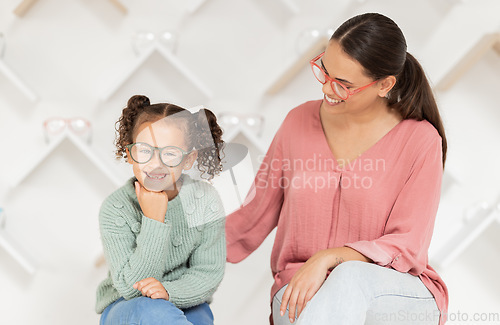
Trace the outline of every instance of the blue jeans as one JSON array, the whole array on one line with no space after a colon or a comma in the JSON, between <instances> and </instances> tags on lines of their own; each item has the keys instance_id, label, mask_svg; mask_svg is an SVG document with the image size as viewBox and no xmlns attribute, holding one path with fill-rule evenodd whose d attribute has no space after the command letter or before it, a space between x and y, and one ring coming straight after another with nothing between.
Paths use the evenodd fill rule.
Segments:
<instances>
[{"instance_id":1,"label":"blue jeans","mask_svg":"<svg viewBox=\"0 0 500 325\"><path fill-rule=\"evenodd\" d=\"M339 324L360 325L399 324L438 325L440 314L433 296L418 277L370 263L355 261L348 261L337 266L306 306L299 317L293 324L298 325L324 325ZM272 316L275 325L290 325L288 307L284 316L280 316L280 306L286 286L279 290L273 298L272 307Z\"/></svg>"},{"instance_id":2,"label":"blue jeans","mask_svg":"<svg viewBox=\"0 0 500 325\"><path fill-rule=\"evenodd\" d=\"M100 319L100 325L194 325L213 325L214 318L209 305L206 303L186 309L180 309L170 302L163 299L152 299L148 297L138 297L130 300L126 300L122 297L107 307L103 312Z\"/></svg>"}]
</instances>

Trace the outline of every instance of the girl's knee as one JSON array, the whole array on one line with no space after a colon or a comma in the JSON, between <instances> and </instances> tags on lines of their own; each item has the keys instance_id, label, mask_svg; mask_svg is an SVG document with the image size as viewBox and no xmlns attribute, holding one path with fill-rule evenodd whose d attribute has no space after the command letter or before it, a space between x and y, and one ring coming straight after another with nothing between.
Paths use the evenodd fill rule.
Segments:
<instances>
[{"instance_id":1,"label":"girl's knee","mask_svg":"<svg viewBox=\"0 0 500 325\"><path fill-rule=\"evenodd\" d=\"M169 301L162 299L153 299L146 297L137 297L134 306L134 315L136 319L135 321L139 324L157 325L164 324L183 324L182 321L187 324L187 322L183 312Z\"/></svg>"},{"instance_id":2,"label":"girl's knee","mask_svg":"<svg viewBox=\"0 0 500 325\"><path fill-rule=\"evenodd\" d=\"M194 324L213 325L214 318L211 310L207 303L202 304L183 310L185 316L190 323Z\"/></svg>"}]
</instances>

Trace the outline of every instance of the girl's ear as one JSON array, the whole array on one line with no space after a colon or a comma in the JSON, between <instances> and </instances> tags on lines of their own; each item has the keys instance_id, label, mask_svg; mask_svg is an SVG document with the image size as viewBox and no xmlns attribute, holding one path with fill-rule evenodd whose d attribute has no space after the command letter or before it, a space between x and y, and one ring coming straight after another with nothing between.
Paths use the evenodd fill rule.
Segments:
<instances>
[{"instance_id":1,"label":"girl's ear","mask_svg":"<svg viewBox=\"0 0 500 325\"><path fill-rule=\"evenodd\" d=\"M193 150L192 152L188 154L185 160L183 168L184 170L188 170L191 169L198 156L198 154L197 150Z\"/></svg>"},{"instance_id":2,"label":"girl's ear","mask_svg":"<svg viewBox=\"0 0 500 325\"><path fill-rule=\"evenodd\" d=\"M379 89L378 96L382 97L386 97L386 96L389 92L394 86L396 82L396 80L395 76L389 76L384 78L379 81L380 88Z\"/></svg>"},{"instance_id":3,"label":"girl's ear","mask_svg":"<svg viewBox=\"0 0 500 325\"><path fill-rule=\"evenodd\" d=\"M127 161L129 164L133 164L133 160L131 158L130 153L128 148L126 148Z\"/></svg>"}]
</instances>

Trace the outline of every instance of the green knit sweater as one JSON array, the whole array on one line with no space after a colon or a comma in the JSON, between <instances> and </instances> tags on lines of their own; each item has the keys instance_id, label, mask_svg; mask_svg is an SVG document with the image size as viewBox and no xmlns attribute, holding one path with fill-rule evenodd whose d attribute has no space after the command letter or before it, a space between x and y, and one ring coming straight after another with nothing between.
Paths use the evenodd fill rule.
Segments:
<instances>
[{"instance_id":1,"label":"green knit sweater","mask_svg":"<svg viewBox=\"0 0 500 325\"><path fill-rule=\"evenodd\" d=\"M169 300L179 308L186 308L198 305L204 302L210 302L213 294L223 278L226 255L226 249L224 231L225 215L222 203L216 190L209 183L193 180L187 175L182 175L183 183L177 196L169 202L164 224L148 218L143 215L138 202L134 187L135 178L130 179L125 185L114 192L103 202L99 215L99 222L105 258L109 269L108 276L97 288L96 312L101 313L109 305L121 297L127 300L141 296L141 292L133 288L134 283L145 278L154 277L162 283L169 295Z\"/></svg>"}]
</instances>

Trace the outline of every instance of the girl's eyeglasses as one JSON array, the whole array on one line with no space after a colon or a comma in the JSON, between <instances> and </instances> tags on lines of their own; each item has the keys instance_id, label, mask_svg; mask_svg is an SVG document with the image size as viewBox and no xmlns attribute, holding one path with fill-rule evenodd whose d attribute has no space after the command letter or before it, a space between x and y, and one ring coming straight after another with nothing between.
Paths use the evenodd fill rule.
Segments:
<instances>
[{"instance_id":1,"label":"girl's eyeglasses","mask_svg":"<svg viewBox=\"0 0 500 325\"><path fill-rule=\"evenodd\" d=\"M321 66L319 61L323 56L325 52L322 53L310 61L310 64L315 77L320 83L324 84L329 80L331 87L334 92L339 98L343 100L347 100L351 96L355 94L360 92L376 83L379 80L376 80L365 86L358 88L354 90L350 90L343 84L336 80L329 77Z\"/></svg>"},{"instance_id":2,"label":"girl's eyeglasses","mask_svg":"<svg viewBox=\"0 0 500 325\"><path fill-rule=\"evenodd\" d=\"M180 148L173 146L168 146L161 148L152 146L146 143L138 142L140 143L133 143L126 146L128 149L131 157L136 163L143 164L148 162L153 158L154 152L158 150L160 159L166 166L171 167L177 167L191 151L187 152Z\"/></svg>"}]
</instances>

